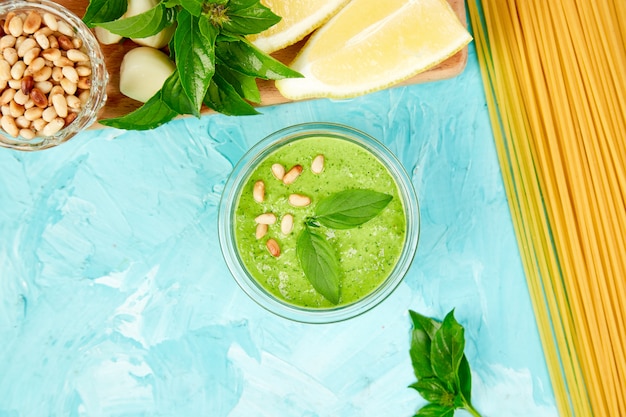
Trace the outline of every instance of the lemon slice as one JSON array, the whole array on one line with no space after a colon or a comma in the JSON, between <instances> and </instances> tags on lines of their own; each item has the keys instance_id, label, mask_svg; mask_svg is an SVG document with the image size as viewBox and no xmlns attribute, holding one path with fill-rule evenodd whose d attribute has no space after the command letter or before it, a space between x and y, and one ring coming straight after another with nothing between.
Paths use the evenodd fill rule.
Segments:
<instances>
[{"instance_id":1,"label":"lemon slice","mask_svg":"<svg viewBox=\"0 0 626 417\"><path fill-rule=\"evenodd\" d=\"M249 40L258 48L267 53L271 53L296 43L319 27L351 0L261 0L262 4L269 8L272 12L281 17L281 22L258 34L248 36Z\"/></svg>"},{"instance_id":2,"label":"lemon slice","mask_svg":"<svg viewBox=\"0 0 626 417\"><path fill-rule=\"evenodd\" d=\"M276 87L284 97L294 100L317 97L340 98L350 98L386 88L407 79L440 63L466 46L473 38L445 0L353 0L313 34L289 66L302 74L305 78L295 78L276 81Z\"/></svg>"}]
</instances>

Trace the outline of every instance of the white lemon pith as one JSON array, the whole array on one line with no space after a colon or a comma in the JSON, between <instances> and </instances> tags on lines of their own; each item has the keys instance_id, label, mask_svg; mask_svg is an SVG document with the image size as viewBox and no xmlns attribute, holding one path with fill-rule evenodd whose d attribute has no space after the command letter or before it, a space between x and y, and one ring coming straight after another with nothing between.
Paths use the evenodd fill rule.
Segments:
<instances>
[{"instance_id":1,"label":"white lemon pith","mask_svg":"<svg viewBox=\"0 0 626 417\"><path fill-rule=\"evenodd\" d=\"M258 48L267 53L271 53L297 43L324 23L351 0L261 0L262 4L269 8L272 12L281 17L281 21L263 32L249 36L248 39Z\"/></svg>"},{"instance_id":2,"label":"white lemon pith","mask_svg":"<svg viewBox=\"0 0 626 417\"><path fill-rule=\"evenodd\" d=\"M283 96L293 100L318 97L349 98L386 88L405 80L442 62L466 46L473 39L445 0L353 0L310 37L289 67L303 74L304 78L285 79L276 81L276 87Z\"/></svg>"}]
</instances>

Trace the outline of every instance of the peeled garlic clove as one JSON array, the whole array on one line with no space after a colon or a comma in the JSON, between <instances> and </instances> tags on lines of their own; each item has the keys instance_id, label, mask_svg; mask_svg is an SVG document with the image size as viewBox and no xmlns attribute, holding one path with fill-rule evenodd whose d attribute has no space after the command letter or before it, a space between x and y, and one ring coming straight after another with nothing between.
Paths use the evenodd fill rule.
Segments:
<instances>
[{"instance_id":1,"label":"peeled garlic clove","mask_svg":"<svg viewBox=\"0 0 626 417\"><path fill-rule=\"evenodd\" d=\"M168 45L175 31L175 25L172 24L154 35L143 38L132 38L131 40L140 45L160 49ZM160 0L129 0L128 3L126 12L123 17L132 17L151 10L159 4Z\"/></svg>"},{"instance_id":2,"label":"peeled garlic clove","mask_svg":"<svg viewBox=\"0 0 626 417\"><path fill-rule=\"evenodd\" d=\"M138 47L129 51L123 58L120 69L120 92L129 97L144 103L160 90L166 79L175 71L175 65L166 54L156 49L148 47Z\"/></svg>"},{"instance_id":3,"label":"peeled garlic clove","mask_svg":"<svg viewBox=\"0 0 626 417\"><path fill-rule=\"evenodd\" d=\"M123 38L121 35L115 34L106 29L102 28L103 27L96 26L94 30L95 35L99 42L105 45L109 45L114 44L121 42Z\"/></svg>"}]
</instances>

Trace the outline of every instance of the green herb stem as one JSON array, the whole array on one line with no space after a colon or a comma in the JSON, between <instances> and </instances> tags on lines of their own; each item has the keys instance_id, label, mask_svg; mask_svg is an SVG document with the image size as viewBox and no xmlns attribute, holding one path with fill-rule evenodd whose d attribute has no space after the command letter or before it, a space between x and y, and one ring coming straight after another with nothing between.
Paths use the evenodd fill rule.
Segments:
<instances>
[{"instance_id":1,"label":"green herb stem","mask_svg":"<svg viewBox=\"0 0 626 417\"><path fill-rule=\"evenodd\" d=\"M482 415L470 404L466 404L465 409L467 411L473 416L476 417L482 417Z\"/></svg>"}]
</instances>

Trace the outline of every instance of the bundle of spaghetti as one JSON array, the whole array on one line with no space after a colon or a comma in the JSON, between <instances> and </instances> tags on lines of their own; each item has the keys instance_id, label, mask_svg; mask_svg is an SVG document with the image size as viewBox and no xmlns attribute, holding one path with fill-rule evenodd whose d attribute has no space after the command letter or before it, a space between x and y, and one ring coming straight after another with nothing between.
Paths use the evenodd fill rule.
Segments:
<instances>
[{"instance_id":1,"label":"bundle of spaghetti","mask_svg":"<svg viewBox=\"0 0 626 417\"><path fill-rule=\"evenodd\" d=\"M503 177L531 297L560 416L626 416L626 56L626 0L596 0L469 0L468 5Z\"/></svg>"}]
</instances>

